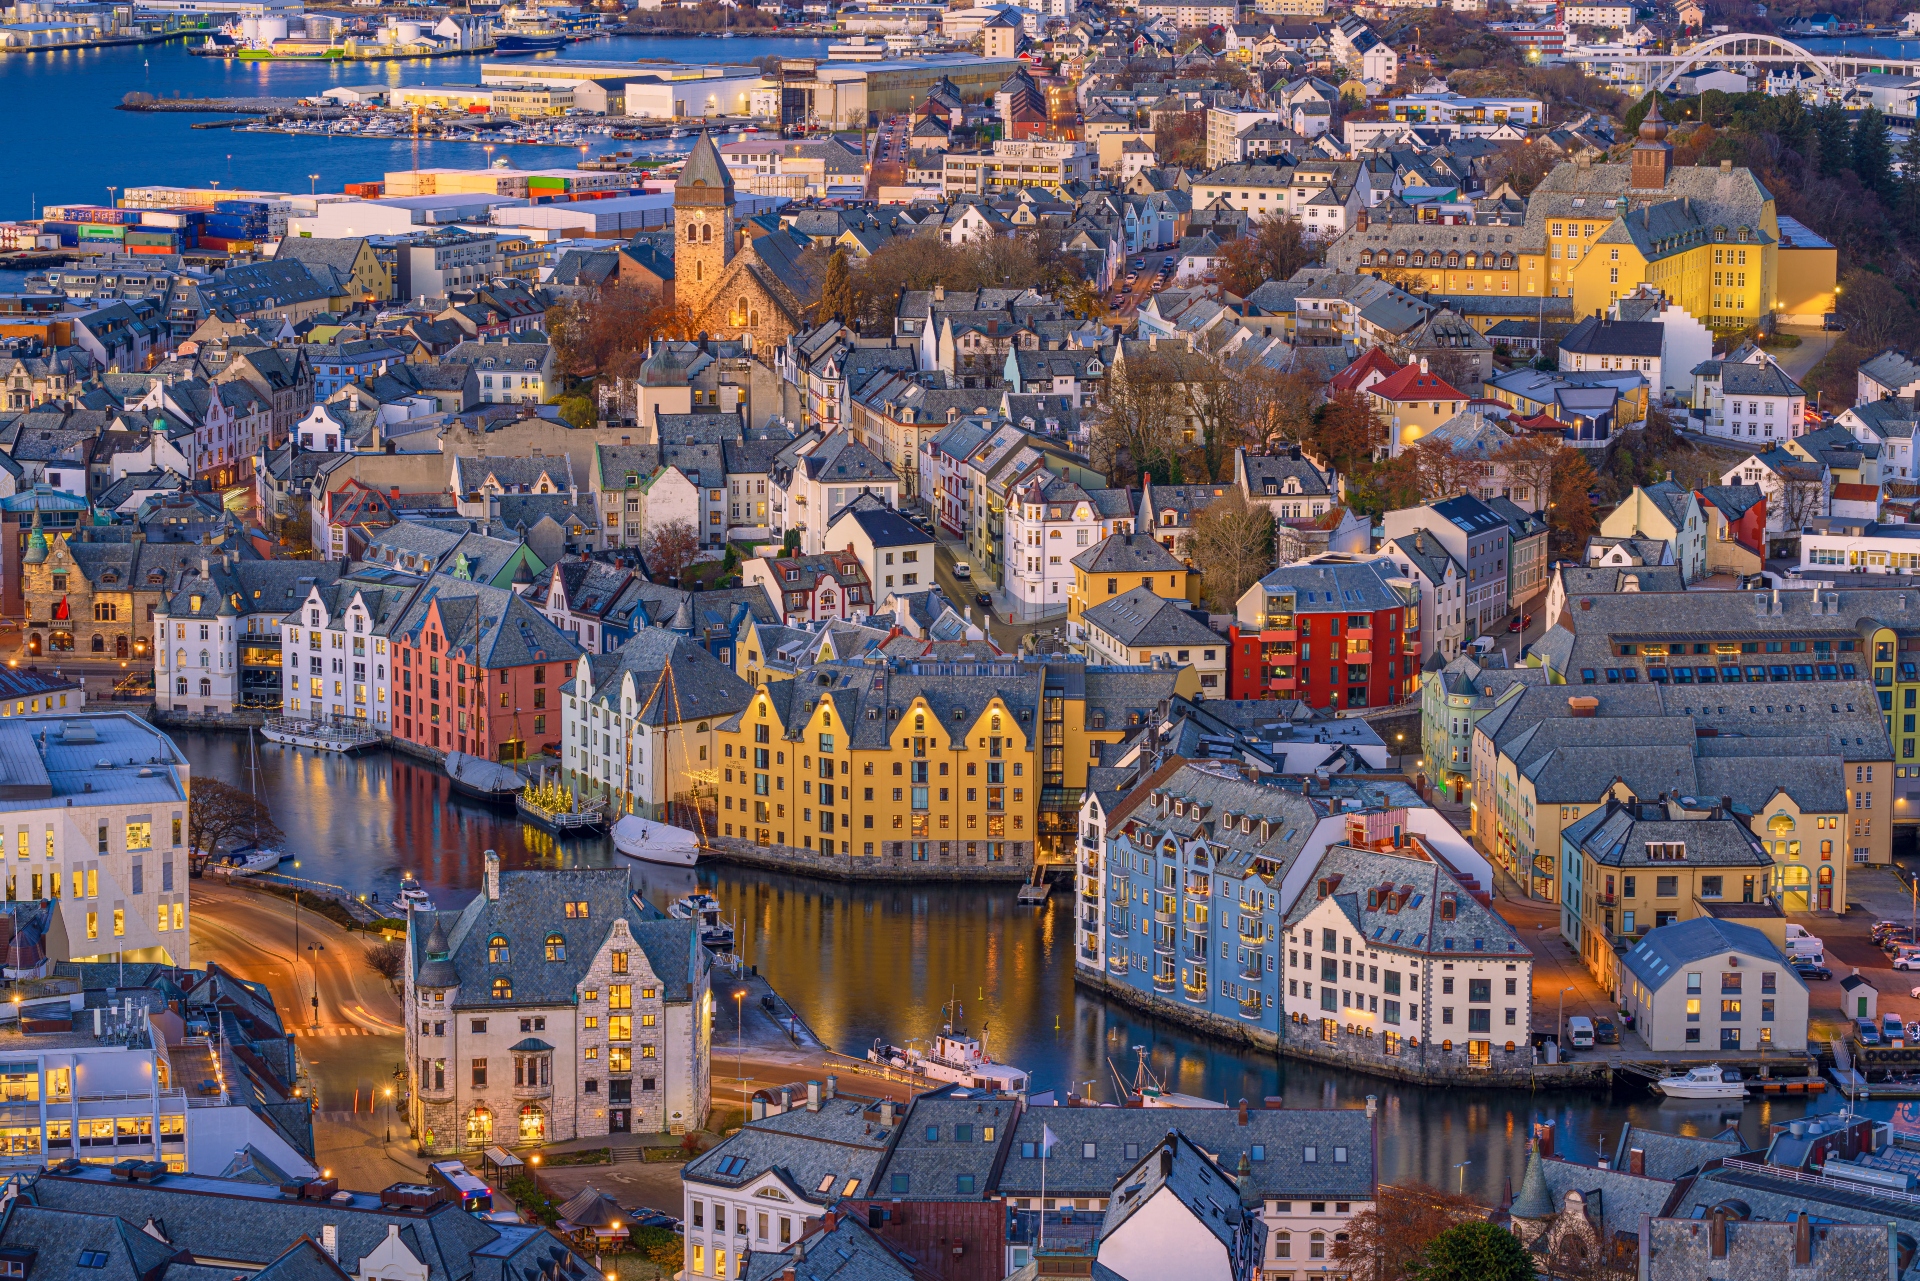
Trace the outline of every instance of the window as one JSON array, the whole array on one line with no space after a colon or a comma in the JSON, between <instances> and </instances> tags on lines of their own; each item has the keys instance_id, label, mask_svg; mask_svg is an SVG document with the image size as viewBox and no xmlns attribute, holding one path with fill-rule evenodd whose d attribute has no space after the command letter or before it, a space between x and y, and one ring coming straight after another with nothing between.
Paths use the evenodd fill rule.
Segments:
<instances>
[{"instance_id":1,"label":"window","mask_svg":"<svg viewBox=\"0 0 1920 1281\"><path fill-rule=\"evenodd\" d=\"M550 962L565 961L565 946L563 937L557 933L548 935L545 941L545 959Z\"/></svg>"}]
</instances>

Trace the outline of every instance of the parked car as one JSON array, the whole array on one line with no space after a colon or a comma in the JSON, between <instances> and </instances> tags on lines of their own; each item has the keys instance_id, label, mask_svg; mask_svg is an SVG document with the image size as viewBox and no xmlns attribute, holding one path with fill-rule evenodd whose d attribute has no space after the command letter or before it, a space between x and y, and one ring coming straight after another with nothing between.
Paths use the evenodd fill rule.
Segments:
<instances>
[{"instance_id":1,"label":"parked car","mask_svg":"<svg viewBox=\"0 0 1920 1281\"><path fill-rule=\"evenodd\" d=\"M1594 1040L1601 1044L1618 1044L1620 1039L1619 1029L1612 1019L1604 1017L1594 1019Z\"/></svg>"},{"instance_id":2,"label":"parked car","mask_svg":"<svg viewBox=\"0 0 1920 1281\"><path fill-rule=\"evenodd\" d=\"M984 609L990 610L992 606L992 598L990 594L986 592L981 592L976 594L974 599L974 603Z\"/></svg>"},{"instance_id":3,"label":"parked car","mask_svg":"<svg viewBox=\"0 0 1920 1281\"><path fill-rule=\"evenodd\" d=\"M1896 1013L1889 1012L1882 1015L1882 1034L1883 1040L1890 1042L1897 1039L1904 1039L1905 1034L1904 1023L1900 1015Z\"/></svg>"},{"instance_id":4,"label":"parked car","mask_svg":"<svg viewBox=\"0 0 1920 1281\"><path fill-rule=\"evenodd\" d=\"M1873 1019L1863 1017L1856 1021L1858 1039L1863 1046L1876 1046L1880 1044L1880 1037L1878 1027Z\"/></svg>"},{"instance_id":5,"label":"parked car","mask_svg":"<svg viewBox=\"0 0 1920 1281\"><path fill-rule=\"evenodd\" d=\"M1828 967L1809 961L1794 961L1793 967L1797 974L1805 980L1826 981L1832 979L1832 972Z\"/></svg>"},{"instance_id":6,"label":"parked car","mask_svg":"<svg viewBox=\"0 0 1920 1281\"><path fill-rule=\"evenodd\" d=\"M1920 949L1903 949L1896 953L1893 960L1893 970L1920 971Z\"/></svg>"},{"instance_id":7,"label":"parked car","mask_svg":"<svg viewBox=\"0 0 1920 1281\"><path fill-rule=\"evenodd\" d=\"M630 1210L630 1226L636 1228L658 1227L679 1234L682 1230L681 1220L661 1211L643 1207L635 1207Z\"/></svg>"},{"instance_id":8,"label":"parked car","mask_svg":"<svg viewBox=\"0 0 1920 1281\"><path fill-rule=\"evenodd\" d=\"M1870 938L1875 945L1879 945L1889 931L1900 927L1901 923L1891 920L1882 920L1875 923L1870 929Z\"/></svg>"},{"instance_id":9,"label":"parked car","mask_svg":"<svg viewBox=\"0 0 1920 1281\"><path fill-rule=\"evenodd\" d=\"M970 564L965 561L956 561L953 571L954 577L963 581L970 579L972 573Z\"/></svg>"},{"instance_id":10,"label":"parked car","mask_svg":"<svg viewBox=\"0 0 1920 1281\"><path fill-rule=\"evenodd\" d=\"M1146 265L1146 261L1144 257L1140 257L1134 259L1131 263L1131 268L1135 271L1145 270Z\"/></svg>"}]
</instances>

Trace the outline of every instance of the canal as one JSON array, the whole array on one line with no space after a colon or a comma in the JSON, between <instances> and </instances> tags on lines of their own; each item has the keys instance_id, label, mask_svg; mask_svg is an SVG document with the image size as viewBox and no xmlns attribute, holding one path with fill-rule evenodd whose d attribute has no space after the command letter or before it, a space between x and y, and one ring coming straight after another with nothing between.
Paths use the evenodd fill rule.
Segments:
<instances>
[{"instance_id":1,"label":"canal","mask_svg":"<svg viewBox=\"0 0 1920 1281\"><path fill-rule=\"evenodd\" d=\"M1791 1119L1809 1110L1803 1101L1772 1101L1731 1109L1718 1104L1659 1100L1639 1089L1536 1092L1424 1088L1285 1061L1159 1023L1078 986L1073 982L1071 901L1059 893L1043 909L1016 908L1011 887L845 885L713 864L678 870L629 862L636 884L659 907L698 886L719 896L739 925L739 953L763 972L831 1047L856 1054L876 1038L928 1037L941 1025L943 1004L957 997L972 1031L985 1030L994 1056L1029 1070L1036 1091L1091 1088L1102 1101L1115 1099L1114 1072L1132 1077L1135 1045L1147 1047L1154 1070L1168 1088L1216 1099L1280 1097L1293 1107L1359 1107L1373 1093L1382 1107L1381 1174L1388 1181L1464 1187L1484 1200L1497 1200L1507 1178L1519 1185L1531 1121L1556 1121L1561 1151L1589 1160L1629 1122L1665 1131L1711 1135L1733 1120L1756 1143L1770 1121ZM468 901L479 885L484 849L498 849L507 868L614 866L625 861L604 838L558 842L542 831L449 794L439 771L407 757L384 753L345 759L261 744L259 785L299 866L281 870L389 902L408 873L445 909ZM247 785L247 739L237 734L176 734L197 773ZM1896 1104L1867 1103L1862 1111L1889 1118ZM1810 1110L1836 1110L1842 1101L1825 1095ZM716 1053L727 1043L724 1012L716 1032Z\"/></svg>"}]
</instances>

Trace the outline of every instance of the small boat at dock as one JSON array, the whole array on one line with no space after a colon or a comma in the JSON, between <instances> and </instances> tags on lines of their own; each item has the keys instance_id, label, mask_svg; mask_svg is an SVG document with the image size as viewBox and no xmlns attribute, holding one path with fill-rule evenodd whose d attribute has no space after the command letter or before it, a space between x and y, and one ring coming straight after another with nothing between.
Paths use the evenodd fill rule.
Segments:
<instances>
[{"instance_id":1,"label":"small boat at dock","mask_svg":"<svg viewBox=\"0 0 1920 1281\"><path fill-rule=\"evenodd\" d=\"M268 740L285 745L346 754L356 752L378 744L381 736L366 726L364 722L340 720L304 720L274 716L266 720L261 728L261 735Z\"/></svg>"},{"instance_id":2,"label":"small boat at dock","mask_svg":"<svg viewBox=\"0 0 1920 1281\"><path fill-rule=\"evenodd\" d=\"M409 912L431 912L436 909L427 891L416 886L405 886L399 892L396 898L389 906L398 917L405 918Z\"/></svg>"},{"instance_id":3,"label":"small boat at dock","mask_svg":"<svg viewBox=\"0 0 1920 1281\"><path fill-rule=\"evenodd\" d=\"M616 850L628 857L648 862L673 866L690 867L695 865L699 856L699 838L696 833L630 814L621 817L612 826L610 832Z\"/></svg>"},{"instance_id":4,"label":"small boat at dock","mask_svg":"<svg viewBox=\"0 0 1920 1281\"><path fill-rule=\"evenodd\" d=\"M936 1081L1024 1096L1028 1088L1028 1075L1023 1070L993 1061L983 1038L973 1038L960 1026L961 1004L955 999L942 1007L947 1020L929 1052L919 1050L911 1040L904 1046L895 1046L875 1039L867 1055L868 1061Z\"/></svg>"},{"instance_id":5,"label":"small boat at dock","mask_svg":"<svg viewBox=\"0 0 1920 1281\"><path fill-rule=\"evenodd\" d=\"M1654 1082L1652 1088L1665 1097L1680 1099L1746 1099L1747 1086L1737 1069L1724 1069L1714 1064L1693 1068L1681 1075L1665 1077Z\"/></svg>"},{"instance_id":6,"label":"small boat at dock","mask_svg":"<svg viewBox=\"0 0 1920 1281\"><path fill-rule=\"evenodd\" d=\"M704 892L696 892L684 896L669 905L668 914L675 919L696 921L702 944L711 949L724 951L731 948L735 940L735 928L721 916L722 906L716 898Z\"/></svg>"},{"instance_id":7,"label":"small boat at dock","mask_svg":"<svg viewBox=\"0 0 1920 1281\"><path fill-rule=\"evenodd\" d=\"M552 778L546 778L527 786L514 796L514 803L522 817L557 834L585 833L598 830L604 826L604 800L584 800L563 784Z\"/></svg>"},{"instance_id":8,"label":"small boat at dock","mask_svg":"<svg viewBox=\"0 0 1920 1281\"><path fill-rule=\"evenodd\" d=\"M451 790L465 797L504 808L511 806L515 797L527 786L527 779L509 766L457 751L449 751L444 766Z\"/></svg>"}]
</instances>

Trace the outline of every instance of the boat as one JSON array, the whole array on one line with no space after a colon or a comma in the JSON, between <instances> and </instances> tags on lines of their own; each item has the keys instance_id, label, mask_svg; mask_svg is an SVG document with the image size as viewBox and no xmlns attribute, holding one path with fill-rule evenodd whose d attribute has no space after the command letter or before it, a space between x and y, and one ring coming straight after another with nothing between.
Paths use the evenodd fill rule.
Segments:
<instances>
[{"instance_id":1,"label":"boat","mask_svg":"<svg viewBox=\"0 0 1920 1281\"><path fill-rule=\"evenodd\" d=\"M1024 1096L1028 1087L1028 1074L1018 1068L994 1062L984 1043L985 1028L981 1039L972 1037L959 1025L963 1009L956 998L942 1007L946 1020L930 1051L922 1052L910 1040L905 1047L887 1044L876 1038L866 1056L871 1062L932 1080L957 1084L967 1087Z\"/></svg>"},{"instance_id":2,"label":"boat","mask_svg":"<svg viewBox=\"0 0 1920 1281\"><path fill-rule=\"evenodd\" d=\"M390 906L400 917L405 918L409 912L431 912L436 910L428 892L418 886L403 886Z\"/></svg>"},{"instance_id":3,"label":"boat","mask_svg":"<svg viewBox=\"0 0 1920 1281\"><path fill-rule=\"evenodd\" d=\"M1691 1069L1683 1075L1661 1078L1653 1084L1652 1089L1668 1098L1691 1099L1745 1099L1748 1087L1736 1069L1724 1069L1715 1064Z\"/></svg>"},{"instance_id":4,"label":"boat","mask_svg":"<svg viewBox=\"0 0 1920 1281\"><path fill-rule=\"evenodd\" d=\"M379 744L380 736L360 721L330 720L305 720L282 717L267 718L261 729L261 736L272 742L330 752L351 753Z\"/></svg>"},{"instance_id":5,"label":"boat","mask_svg":"<svg viewBox=\"0 0 1920 1281\"><path fill-rule=\"evenodd\" d=\"M526 778L508 766L458 751L449 751L443 765L452 791L466 797L501 807L511 807L514 797L528 785Z\"/></svg>"},{"instance_id":6,"label":"boat","mask_svg":"<svg viewBox=\"0 0 1920 1281\"><path fill-rule=\"evenodd\" d=\"M1137 1057L1136 1074L1131 1082L1125 1081L1109 1059L1109 1065L1126 1105L1150 1108L1225 1108L1225 1104L1199 1096L1193 1096L1167 1090L1148 1064L1148 1047L1141 1045L1131 1046Z\"/></svg>"},{"instance_id":7,"label":"boat","mask_svg":"<svg viewBox=\"0 0 1920 1281\"><path fill-rule=\"evenodd\" d=\"M611 836L616 850L628 857L654 863L687 867L695 865L699 856L699 838L696 833L629 814L622 817L612 825Z\"/></svg>"},{"instance_id":8,"label":"boat","mask_svg":"<svg viewBox=\"0 0 1920 1281\"><path fill-rule=\"evenodd\" d=\"M604 826L604 800L582 800L570 788L550 777L528 785L515 795L514 802L522 817L558 834L594 831Z\"/></svg>"},{"instance_id":9,"label":"boat","mask_svg":"<svg viewBox=\"0 0 1920 1281\"><path fill-rule=\"evenodd\" d=\"M259 845L258 809L256 807L252 844L231 851L213 864L214 870L224 870L230 878L237 875L252 875L270 870L278 866L286 857L285 851ZM249 727L249 796L258 804L258 756L252 729Z\"/></svg>"},{"instance_id":10,"label":"boat","mask_svg":"<svg viewBox=\"0 0 1920 1281\"><path fill-rule=\"evenodd\" d=\"M668 915L675 919L697 921L701 944L707 947L717 950L731 949L735 938L735 928L721 917L722 904L710 894L703 892L693 892L675 901L668 907Z\"/></svg>"},{"instance_id":11,"label":"boat","mask_svg":"<svg viewBox=\"0 0 1920 1281\"><path fill-rule=\"evenodd\" d=\"M494 53L500 56L550 51L565 48L572 38L563 34L531 34L503 33L495 36Z\"/></svg>"}]
</instances>

